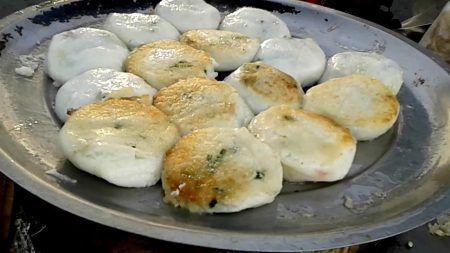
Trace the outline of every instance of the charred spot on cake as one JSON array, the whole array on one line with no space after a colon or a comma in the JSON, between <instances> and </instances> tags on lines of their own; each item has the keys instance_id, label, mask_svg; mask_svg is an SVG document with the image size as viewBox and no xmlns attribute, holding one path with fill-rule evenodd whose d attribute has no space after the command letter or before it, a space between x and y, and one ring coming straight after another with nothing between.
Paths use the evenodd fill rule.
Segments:
<instances>
[{"instance_id":1,"label":"charred spot on cake","mask_svg":"<svg viewBox=\"0 0 450 253\"><path fill-rule=\"evenodd\" d=\"M123 128L123 124L116 122L114 124L114 129L119 129Z\"/></svg>"},{"instance_id":2,"label":"charred spot on cake","mask_svg":"<svg viewBox=\"0 0 450 253\"><path fill-rule=\"evenodd\" d=\"M218 193L222 193L226 192L226 190L222 188L218 187L213 187L213 191L214 191Z\"/></svg>"},{"instance_id":3,"label":"charred spot on cake","mask_svg":"<svg viewBox=\"0 0 450 253\"><path fill-rule=\"evenodd\" d=\"M67 115L69 115L69 116L73 114L76 110L77 109L71 108L66 111Z\"/></svg>"},{"instance_id":4,"label":"charred spot on cake","mask_svg":"<svg viewBox=\"0 0 450 253\"><path fill-rule=\"evenodd\" d=\"M212 208L214 208L218 202L217 201L216 199L212 199L209 203L209 207Z\"/></svg>"},{"instance_id":5,"label":"charred spot on cake","mask_svg":"<svg viewBox=\"0 0 450 253\"><path fill-rule=\"evenodd\" d=\"M182 93L181 96L183 100L187 100L192 98L192 93L190 91L186 91Z\"/></svg>"},{"instance_id":6,"label":"charred spot on cake","mask_svg":"<svg viewBox=\"0 0 450 253\"><path fill-rule=\"evenodd\" d=\"M193 66L193 64L189 62L182 60L179 61L168 68L188 68Z\"/></svg>"},{"instance_id":7,"label":"charred spot on cake","mask_svg":"<svg viewBox=\"0 0 450 253\"><path fill-rule=\"evenodd\" d=\"M256 175L255 175L254 179L259 180L263 179L265 177L265 173L261 171L256 171Z\"/></svg>"},{"instance_id":8,"label":"charred spot on cake","mask_svg":"<svg viewBox=\"0 0 450 253\"><path fill-rule=\"evenodd\" d=\"M293 116L289 115L283 115L283 119L287 121L296 121L296 120Z\"/></svg>"}]
</instances>

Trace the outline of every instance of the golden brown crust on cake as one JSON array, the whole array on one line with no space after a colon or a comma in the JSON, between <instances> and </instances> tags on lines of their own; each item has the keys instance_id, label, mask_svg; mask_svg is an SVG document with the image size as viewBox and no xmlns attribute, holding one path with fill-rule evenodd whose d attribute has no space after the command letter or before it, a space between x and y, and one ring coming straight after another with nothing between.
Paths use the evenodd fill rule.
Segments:
<instances>
[{"instance_id":1,"label":"golden brown crust on cake","mask_svg":"<svg viewBox=\"0 0 450 253\"><path fill-rule=\"evenodd\" d=\"M146 80L151 85L159 89L177 82L178 80L193 77L209 77L214 78L213 67L213 59L205 52L173 40L161 40L146 44L141 46L132 51L125 62L125 70L139 76Z\"/></svg>"}]
</instances>

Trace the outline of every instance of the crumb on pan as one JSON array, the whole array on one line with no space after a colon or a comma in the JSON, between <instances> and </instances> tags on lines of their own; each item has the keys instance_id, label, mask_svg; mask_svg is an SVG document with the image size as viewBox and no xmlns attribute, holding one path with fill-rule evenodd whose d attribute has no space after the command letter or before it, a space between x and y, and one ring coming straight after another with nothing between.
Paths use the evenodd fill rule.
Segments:
<instances>
[{"instance_id":1,"label":"crumb on pan","mask_svg":"<svg viewBox=\"0 0 450 253\"><path fill-rule=\"evenodd\" d=\"M344 196L344 204L343 202L344 207L345 207L349 209L353 209L354 207L353 202L353 198L352 200L349 196L345 195Z\"/></svg>"},{"instance_id":2,"label":"crumb on pan","mask_svg":"<svg viewBox=\"0 0 450 253\"><path fill-rule=\"evenodd\" d=\"M22 76L29 77L33 76L40 63L44 60L44 56L42 54L38 55L34 55L30 54L28 55L19 55L17 59L19 63L19 67L18 67L14 69L15 73Z\"/></svg>"},{"instance_id":3,"label":"crumb on pan","mask_svg":"<svg viewBox=\"0 0 450 253\"><path fill-rule=\"evenodd\" d=\"M438 217L437 218L435 223L429 223L428 225L429 233L433 235L440 236L450 236L450 212L448 213L447 213Z\"/></svg>"},{"instance_id":4,"label":"crumb on pan","mask_svg":"<svg viewBox=\"0 0 450 253\"><path fill-rule=\"evenodd\" d=\"M14 69L15 73L21 76L30 77L34 75L35 70L29 67L25 66L22 66Z\"/></svg>"}]
</instances>

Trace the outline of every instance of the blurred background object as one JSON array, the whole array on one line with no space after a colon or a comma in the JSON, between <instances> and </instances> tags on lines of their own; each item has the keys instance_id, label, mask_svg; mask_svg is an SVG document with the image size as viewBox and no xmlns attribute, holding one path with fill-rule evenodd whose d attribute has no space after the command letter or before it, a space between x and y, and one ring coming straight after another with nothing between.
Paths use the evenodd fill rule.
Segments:
<instances>
[{"instance_id":1,"label":"blurred background object","mask_svg":"<svg viewBox=\"0 0 450 253\"><path fill-rule=\"evenodd\" d=\"M363 18L382 25L390 29L396 29L401 27L400 19L392 12L391 8L393 4L394 0L348 0L344 1L340 0L321 0L319 3L322 5L361 17ZM406 10L398 10L402 12Z\"/></svg>"},{"instance_id":2,"label":"blurred background object","mask_svg":"<svg viewBox=\"0 0 450 253\"><path fill-rule=\"evenodd\" d=\"M44 0L15 0L11 1L7 0L1 0L0 3L0 18L13 13L14 12L22 9L26 7L44 2L46 1Z\"/></svg>"},{"instance_id":3,"label":"blurred background object","mask_svg":"<svg viewBox=\"0 0 450 253\"><path fill-rule=\"evenodd\" d=\"M9 232L12 218L13 196L14 190L14 186L13 182L6 177L0 173L0 252L4 252L7 250L8 244L10 240Z\"/></svg>"},{"instance_id":4,"label":"blurred background object","mask_svg":"<svg viewBox=\"0 0 450 253\"><path fill-rule=\"evenodd\" d=\"M400 33L421 44L421 45L437 54L444 60L450 63L450 7L449 0L349 0L345 1L337 0L304 0L308 2L322 5L358 16L384 26Z\"/></svg>"},{"instance_id":5,"label":"blurred background object","mask_svg":"<svg viewBox=\"0 0 450 253\"><path fill-rule=\"evenodd\" d=\"M433 23L421 39L420 44L426 48L433 51L448 63L450 64L450 2L447 3Z\"/></svg>"},{"instance_id":6,"label":"blurred background object","mask_svg":"<svg viewBox=\"0 0 450 253\"><path fill-rule=\"evenodd\" d=\"M449 0L417 0L415 1L407 1L413 3L411 4L404 3L405 6L409 6L410 10L408 11L408 15L405 15L403 20L401 24L401 29L406 30L416 31L417 32L424 33L426 29L425 28L433 23L433 22L437 17L444 6Z\"/></svg>"},{"instance_id":7,"label":"blurred background object","mask_svg":"<svg viewBox=\"0 0 450 253\"><path fill-rule=\"evenodd\" d=\"M448 0L348 0L344 1L340 0L304 0L307 2L323 5L335 9L358 16L397 31L402 34L409 37L417 42L419 41L427 29L437 17Z\"/></svg>"}]
</instances>

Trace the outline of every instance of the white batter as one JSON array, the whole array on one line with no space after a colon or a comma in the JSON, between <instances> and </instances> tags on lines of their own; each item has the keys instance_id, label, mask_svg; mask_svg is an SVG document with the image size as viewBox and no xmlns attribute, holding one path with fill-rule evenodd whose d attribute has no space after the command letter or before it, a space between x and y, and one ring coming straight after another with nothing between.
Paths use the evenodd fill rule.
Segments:
<instances>
[{"instance_id":1,"label":"white batter","mask_svg":"<svg viewBox=\"0 0 450 253\"><path fill-rule=\"evenodd\" d=\"M97 101L113 97L127 97L148 95L151 103L153 95L157 92L141 78L131 73L120 72L110 69L100 68L96 69L90 70L74 78L64 84L58 91L55 100L55 110L59 118L63 121L67 120L68 115L67 113L84 105Z\"/></svg>"},{"instance_id":2,"label":"white batter","mask_svg":"<svg viewBox=\"0 0 450 253\"><path fill-rule=\"evenodd\" d=\"M153 41L165 39L170 39L177 40L180 34L175 27L165 20L157 15L149 15L138 13L113 13L109 14L104 24L105 29L115 34L131 49L133 49L141 45L149 43Z\"/></svg>"},{"instance_id":3,"label":"white batter","mask_svg":"<svg viewBox=\"0 0 450 253\"><path fill-rule=\"evenodd\" d=\"M119 99L111 99L83 106L72 114L59 133L59 144L65 156L79 169L104 179L113 184L124 187L145 187L153 185L159 181L166 151L176 143L179 138L178 130L161 111L148 104L148 99L131 98L123 98Z\"/></svg>"},{"instance_id":4,"label":"white batter","mask_svg":"<svg viewBox=\"0 0 450 253\"><path fill-rule=\"evenodd\" d=\"M121 72L124 61L129 52L125 44L115 35L108 31L92 28L79 28L68 31L53 36L48 51L46 66L47 71L50 77L59 83L63 83L80 74L88 70L101 67L114 69Z\"/></svg>"},{"instance_id":5,"label":"white batter","mask_svg":"<svg viewBox=\"0 0 450 253\"><path fill-rule=\"evenodd\" d=\"M326 69L319 82L324 82L330 79L355 74L362 74L379 80L380 81L395 94L397 94L401 87L403 82L403 70L396 62L377 53L357 52L342 52L344 53L339 53L331 57L328 61Z\"/></svg>"},{"instance_id":6,"label":"white batter","mask_svg":"<svg viewBox=\"0 0 450 253\"><path fill-rule=\"evenodd\" d=\"M217 29L221 19L219 10L202 0L163 0L156 5L155 10L156 14L167 20L175 26L179 31L183 33L190 30L199 29Z\"/></svg>"},{"instance_id":7,"label":"white batter","mask_svg":"<svg viewBox=\"0 0 450 253\"><path fill-rule=\"evenodd\" d=\"M215 60L217 64L214 69L217 71L229 71L237 69L240 66L245 63L251 62L259 49L259 40L257 39L251 38L242 34L234 32L217 30L193 30L183 34L180 39L180 42L209 53Z\"/></svg>"},{"instance_id":8,"label":"white batter","mask_svg":"<svg viewBox=\"0 0 450 253\"><path fill-rule=\"evenodd\" d=\"M276 38L272 39L268 39L261 44L260 49L255 58L263 62L273 66L295 78L300 84L303 87L310 85L319 80L325 68L326 62L326 57L323 51L313 39L309 38L304 39L292 38Z\"/></svg>"},{"instance_id":9,"label":"white batter","mask_svg":"<svg viewBox=\"0 0 450 253\"><path fill-rule=\"evenodd\" d=\"M237 32L244 34L251 37L260 39L262 41L272 38L291 37L290 31L285 23L279 18L270 12L262 9L247 7L242 8L234 12L225 16L219 27L220 30L225 30Z\"/></svg>"}]
</instances>

